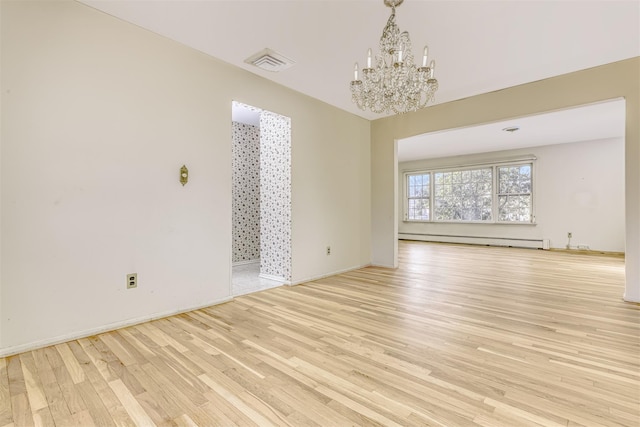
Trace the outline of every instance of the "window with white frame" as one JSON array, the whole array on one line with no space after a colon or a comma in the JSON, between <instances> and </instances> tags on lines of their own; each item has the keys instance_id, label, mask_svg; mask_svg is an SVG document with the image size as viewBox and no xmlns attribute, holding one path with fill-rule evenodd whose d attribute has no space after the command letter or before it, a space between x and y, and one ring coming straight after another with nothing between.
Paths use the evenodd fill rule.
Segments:
<instances>
[{"instance_id":1,"label":"window with white frame","mask_svg":"<svg viewBox=\"0 0 640 427\"><path fill-rule=\"evenodd\" d=\"M462 167L443 170L409 172L405 174L405 190L405 221L458 222L503 223L534 223L533 206L533 161L514 163L500 163L475 167Z\"/></svg>"},{"instance_id":2,"label":"window with white frame","mask_svg":"<svg viewBox=\"0 0 640 427\"><path fill-rule=\"evenodd\" d=\"M430 173L424 174L412 174L407 176L407 219L415 221L426 221L430 220L430 195L431 191L430 182Z\"/></svg>"},{"instance_id":3,"label":"window with white frame","mask_svg":"<svg viewBox=\"0 0 640 427\"><path fill-rule=\"evenodd\" d=\"M498 190L497 194L498 202L498 215L499 221L518 222L531 222L532 214L532 164L522 164L497 167L498 175Z\"/></svg>"},{"instance_id":4,"label":"window with white frame","mask_svg":"<svg viewBox=\"0 0 640 427\"><path fill-rule=\"evenodd\" d=\"M490 221L492 217L492 168L482 168L469 170L456 170L441 172L434 172L434 218L439 221Z\"/></svg>"}]
</instances>

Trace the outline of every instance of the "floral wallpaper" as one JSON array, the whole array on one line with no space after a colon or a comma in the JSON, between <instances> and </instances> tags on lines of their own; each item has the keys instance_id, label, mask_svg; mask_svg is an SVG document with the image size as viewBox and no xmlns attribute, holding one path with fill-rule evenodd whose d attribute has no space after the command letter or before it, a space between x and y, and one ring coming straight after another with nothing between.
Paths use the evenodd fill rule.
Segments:
<instances>
[{"instance_id":1,"label":"floral wallpaper","mask_svg":"<svg viewBox=\"0 0 640 427\"><path fill-rule=\"evenodd\" d=\"M280 277L287 281L291 281L291 127L290 118L263 110L260 119L260 203L261 209L260 236L261 274Z\"/></svg>"},{"instance_id":2,"label":"floral wallpaper","mask_svg":"<svg viewBox=\"0 0 640 427\"><path fill-rule=\"evenodd\" d=\"M260 259L260 131L259 127L236 122L232 122L232 180L233 210L232 216L233 226L233 263L255 260Z\"/></svg>"}]
</instances>

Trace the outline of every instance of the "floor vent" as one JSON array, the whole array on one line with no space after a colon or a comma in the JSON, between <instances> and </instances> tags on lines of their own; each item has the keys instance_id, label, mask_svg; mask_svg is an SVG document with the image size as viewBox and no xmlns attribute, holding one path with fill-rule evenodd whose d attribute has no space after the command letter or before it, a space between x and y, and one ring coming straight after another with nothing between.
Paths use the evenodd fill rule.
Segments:
<instances>
[{"instance_id":1,"label":"floor vent","mask_svg":"<svg viewBox=\"0 0 640 427\"><path fill-rule=\"evenodd\" d=\"M246 59L245 62L267 71L274 72L278 72L289 68L295 64L296 62L270 49L267 48Z\"/></svg>"}]
</instances>

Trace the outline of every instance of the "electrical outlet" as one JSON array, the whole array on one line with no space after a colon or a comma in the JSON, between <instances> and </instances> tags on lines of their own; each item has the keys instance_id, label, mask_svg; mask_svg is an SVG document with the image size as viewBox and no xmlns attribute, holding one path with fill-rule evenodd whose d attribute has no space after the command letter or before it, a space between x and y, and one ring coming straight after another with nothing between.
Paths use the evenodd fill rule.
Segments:
<instances>
[{"instance_id":1,"label":"electrical outlet","mask_svg":"<svg viewBox=\"0 0 640 427\"><path fill-rule=\"evenodd\" d=\"M589 250L589 246L587 245L577 245L577 248L580 250Z\"/></svg>"},{"instance_id":2,"label":"electrical outlet","mask_svg":"<svg viewBox=\"0 0 640 427\"><path fill-rule=\"evenodd\" d=\"M331 248L332 247L328 246L326 248L326 255L331 255Z\"/></svg>"},{"instance_id":3,"label":"electrical outlet","mask_svg":"<svg viewBox=\"0 0 640 427\"><path fill-rule=\"evenodd\" d=\"M568 238L572 238L572 232L568 232L567 235Z\"/></svg>"},{"instance_id":4,"label":"electrical outlet","mask_svg":"<svg viewBox=\"0 0 640 427\"><path fill-rule=\"evenodd\" d=\"M127 274L127 289L132 289L137 287L137 273Z\"/></svg>"}]
</instances>

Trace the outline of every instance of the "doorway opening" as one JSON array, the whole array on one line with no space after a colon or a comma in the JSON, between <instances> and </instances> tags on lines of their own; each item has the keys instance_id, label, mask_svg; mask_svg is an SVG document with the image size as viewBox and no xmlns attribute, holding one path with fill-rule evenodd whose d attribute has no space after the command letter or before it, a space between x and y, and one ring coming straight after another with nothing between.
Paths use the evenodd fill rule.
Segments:
<instances>
[{"instance_id":1,"label":"doorway opening","mask_svg":"<svg viewBox=\"0 0 640 427\"><path fill-rule=\"evenodd\" d=\"M232 105L232 271L231 294L236 296L279 286L291 282L291 121L289 117L234 101Z\"/></svg>"},{"instance_id":2,"label":"doorway opening","mask_svg":"<svg viewBox=\"0 0 640 427\"><path fill-rule=\"evenodd\" d=\"M626 103L623 97L554 111L459 128L443 130L402 139L397 142L397 184L395 194L398 211L396 238L439 242L526 247L561 250L590 251L620 254L625 252L625 135ZM492 196L495 205L486 209L490 217L474 221L446 219L447 209L463 211L469 207L481 191ZM502 170L519 170L504 164L533 162L529 173L529 197L523 204L523 175L502 182L491 166L500 164ZM497 214L503 206L506 213L513 206L530 215L530 221L508 223L508 217L501 217ZM491 183L483 187L468 173L487 169L493 174ZM521 190L517 196L504 195L517 186ZM427 183L418 185L411 182L415 176ZM421 203L418 218L415 199ZM467 171L467 180L459 171Z\"/></svg>"}]
</instances>

